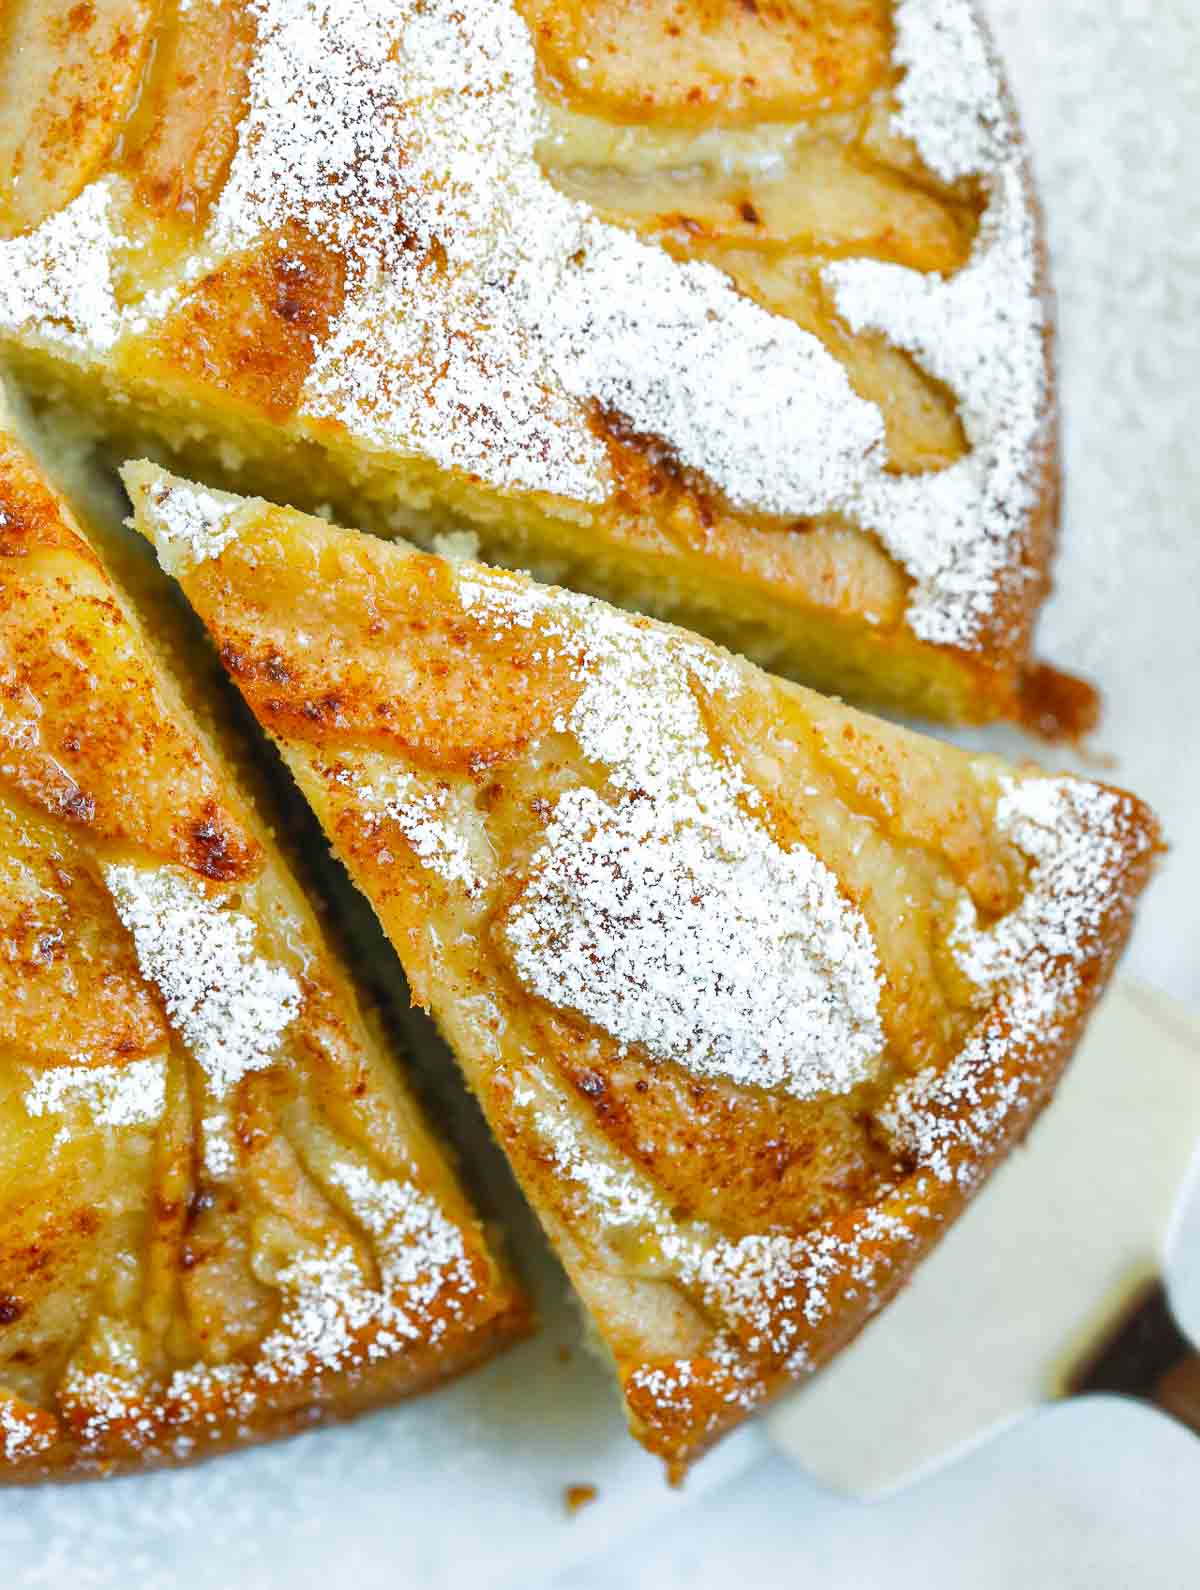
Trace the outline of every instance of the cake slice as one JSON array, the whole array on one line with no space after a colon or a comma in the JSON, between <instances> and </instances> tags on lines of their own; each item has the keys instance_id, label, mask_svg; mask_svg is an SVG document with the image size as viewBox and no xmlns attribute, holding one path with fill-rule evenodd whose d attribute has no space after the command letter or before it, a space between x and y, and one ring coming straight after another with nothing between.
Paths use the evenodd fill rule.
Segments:
<instances>
[{"instance_id":1,"label":"cake slice","mask_svg":"<svg viewBox=\"0 0 1200 1590\"><path fill-rule=\"evenodd\" d=\"M92 7L26 0L0 38L0 346L32 386L90 409L120 455L166 447L203 478L418 539L470 524L488 557L686 624L822 689L944 720L1023 719L1051 732L1086 729L1096 708L1090 690L1031 661L1032 628L1047 587L1057 511L1056 426L1045 259L1022 135L972 0L812 0L782 6L707 0L374 0L366 9L325 0L110 0Z\"/></svg>"},{"instance_id":2,"label":"cake slice","mask_svg":"<svg viewBox=\"0 0 1200 1590\"><path fill-rule=\"evenodd\" d=\"M169 628L147 633L124 589L2 414L0 428L0 1017L5 1059L0 1069L0 1481L90 1476L190 1460L403 1396L476 1363L528 1325L525 1299L501 1266L397 1070L394 1056L222 745L219 705L168 662Z\"/></svg>"},{"instance_id":3,"label":"cake slice","mask_svg":"<svg viewBox=\"0 0 1200 1590\"><path fill-rule=\"evenodd\" d=\"M435 1014L613 1358L634 1433L678 1474L715 1438L792 1381L817 1369L881 1308L1047 1102L1121 948L1160 843L1154 817L1127 793L962 752L889 726L777 679L685 632L473 562L426 555L278 507L219 494L138 463L124 470L139 526L182 585L249 705L278 747L403 960L415 1001Z\"/></svg>"}]
</instances>

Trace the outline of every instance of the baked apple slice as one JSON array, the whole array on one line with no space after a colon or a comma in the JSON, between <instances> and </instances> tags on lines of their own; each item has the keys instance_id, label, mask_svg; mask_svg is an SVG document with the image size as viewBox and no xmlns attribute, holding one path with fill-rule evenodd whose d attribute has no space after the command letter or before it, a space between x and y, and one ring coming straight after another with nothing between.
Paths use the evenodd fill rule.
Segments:
<instances>
[{"instance_id":1,"label":"baked apple slice","mask_svg":"<svg viewBox=\"0 0 1200 1590\"><path fill-rule=\"evenodd\" d=\"M9 0L0 19L0 237L12 237L31 230L63 209L100 170L117 144L125 119L133 106L152 40L159 6L152 0Z\"/></svg>"}]
</instances>

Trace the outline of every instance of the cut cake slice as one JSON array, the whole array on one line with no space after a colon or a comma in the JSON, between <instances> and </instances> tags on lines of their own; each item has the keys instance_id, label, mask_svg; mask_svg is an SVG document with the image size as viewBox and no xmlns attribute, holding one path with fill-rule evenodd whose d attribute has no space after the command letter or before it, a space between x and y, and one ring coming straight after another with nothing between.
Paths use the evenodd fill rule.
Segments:
<instances>
[{"instance_id":1,"label":"cut cake slice","mask_svg":"<svg viewBox=\"0 0 1200 1590\"><path fill-rule=\"evenodd\" d=\"M86 533L0 411L0 1021L6 1057L0 1069L0 1481L90 1476L190 1460L406 1395L479 1361L529 1324L525 1300L498 1260L397 1071L394 1057L224 748L219 703L206 701L198 673L170 667L171 625L145 630L126 586L119 586Z\"/></svg>"},{"instance_id":2,"label":"cut cake slice","mask_svg":"<svg viewBox=\"0 0 1200 1590\"><path fill-rule=\"evenodd\" d=\"M884 724L781 681L685 632L477 563L427 555L279 507L224 495L137 463L124 470L139 526L182 585L249 705L275 742L403 960L415 1001L433 1012L612 1355L634 1433L677 1472L751 1409L824 1362L880 1309L1046 1103L1121 948L1160 843L1154 818L1132 795L971 755Z\"/></svg>"}]
</instances>

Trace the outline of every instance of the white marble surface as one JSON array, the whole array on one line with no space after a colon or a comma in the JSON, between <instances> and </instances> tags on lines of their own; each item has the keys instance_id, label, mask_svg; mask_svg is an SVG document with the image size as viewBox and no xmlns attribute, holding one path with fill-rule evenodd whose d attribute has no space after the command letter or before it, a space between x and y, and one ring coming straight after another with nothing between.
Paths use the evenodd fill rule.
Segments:
<instances>
[{"instance_id":1,"label":"white marble surface","mask_svg":"<svg viewBox=\"0 0 1200 1590\"><path fill-rule=\"evenodd\" d=\"M556 1582L555 1590L771 1590L813 1585L823 1590L1187 1590L1194 1590L1200 1559L1200 1440L1131 1404L1082 1402L1061 1404L977 1451L951 1470L890 1500L866 1505L829 1498L808 1483L780 1456L763 1463L717 1498Z\"/></svg>"}]
</instances>

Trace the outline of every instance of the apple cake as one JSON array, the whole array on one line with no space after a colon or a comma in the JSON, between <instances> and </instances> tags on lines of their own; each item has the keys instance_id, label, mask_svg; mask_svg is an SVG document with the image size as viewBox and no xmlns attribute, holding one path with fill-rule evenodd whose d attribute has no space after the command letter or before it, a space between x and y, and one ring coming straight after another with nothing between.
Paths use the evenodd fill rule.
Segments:
<instances>
[{"instance_id":1,"label":"apple cake","mask_svg":"<svg viewBox=\"0 0 1200 1590\"><path fill-rule=\"evenodd\" d=\"M0 344L32 389L90 408L118 456L165 447L204 479L419 540L469 525L487 557L691 626L805 682L867 702L948 720L1020 719L1050 732L1085 729L1096 707L1089 688L1031 660L1031 629L1047 587L1056 517L1057 461L1046 266L1023 142L996 57L970 0L363 0L26 1L0 28Z\"/></svg>"},{"instance_id":2,"label":"apple cake","mask_svg":"<svg viewBox=\"0 0 1200 1590\"><path fill-rule=\"evenodd\" d=\"M228 755L218 706L201 698L202 671L171 668L176 643L160 612L148 628L69 508L0 413L0 1022L7 1058L0 1070L0 1481L89 1476L189 1460L409 1394L480 1360L529 1324L524 1296L502 1267L399 1075L377 1014L359 995Z\"/></svg>"},{"instance_id":3,"label":"apple cake","mask_svg":"<svg viewBox=\"0 0 1200 1590\"><path fill-rule=\"evenodd\" d=\"M180 480L145 462L125 468L138 526L179 581L249 706L274 741L402 959L415 1001L434 1013L613 1358L633 1432L678 1475L708 1444L788 1383L817 1369L884 1305L1046 1103L1117 957L1160 844L1154 817L1133 797L1104 785L966 753L875 720L779 679L687 632L472 560L462 539L439 556Z\"/></svg>"}]
</instances>

